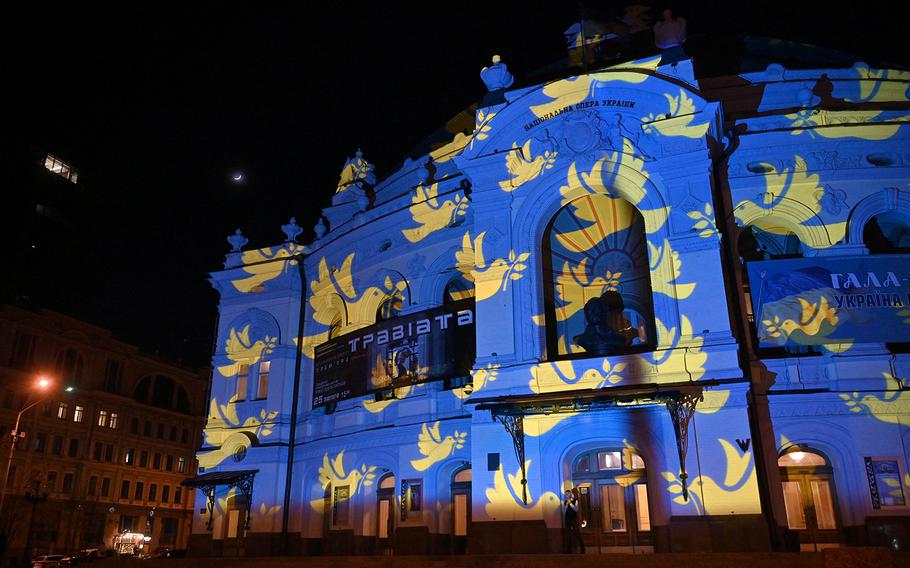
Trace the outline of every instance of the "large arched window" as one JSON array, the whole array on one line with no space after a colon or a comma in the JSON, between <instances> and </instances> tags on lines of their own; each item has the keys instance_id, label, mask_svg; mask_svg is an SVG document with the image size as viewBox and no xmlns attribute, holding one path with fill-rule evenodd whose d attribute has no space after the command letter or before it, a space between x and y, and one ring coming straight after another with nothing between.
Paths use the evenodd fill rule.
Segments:
<instances>
[{"instance_id":1,"label":"large arched window","mask_svg":"<svg viewBox=\"0 0 910 568\"><path fill-rule=\"evenodd\" d=\"M563 356L579 353L603 355L652 348L655 343L654 316L646 235L642 216L631 204L622 199L596 194L576 199L561 209L551 222L544 239L544 267L546 295L548 353Z\"/></svg>"},{"instance_id":2,"label":"large arched window","mask_svg":"<svg viewBox=\"0 0 910 568\"><path fill-rule=\"evenodd\" d=\"M134 398L136 402L188 414L191 412L189 397L184 387L169 377L162 375L148 375L139 380L134 390Z\"/></svg>"},{"instance_id":3,"label":"large arched window","mask_svg":"<svg viewBox=\"0 0 910 568\"><path fill-rule=\"evenodd\" d=\"M889 211L875 216L863 227L863 242L872 254L891 254L898 253L903 254L910 253L910 225L907 221L907 216L895 211Z\"/></svg>"},{"instance_id":4,"label":"large arched window","mask_svg":"<svg viewBox=\"0 0 910 568\"><path fill-rule=\"evenodd\" d=\"M65 385L80 386L82 380L84 363L81 356L74 348L67 348L62 351L58 355L55 368L57 376Z\"/></svg>"}]
</instances>

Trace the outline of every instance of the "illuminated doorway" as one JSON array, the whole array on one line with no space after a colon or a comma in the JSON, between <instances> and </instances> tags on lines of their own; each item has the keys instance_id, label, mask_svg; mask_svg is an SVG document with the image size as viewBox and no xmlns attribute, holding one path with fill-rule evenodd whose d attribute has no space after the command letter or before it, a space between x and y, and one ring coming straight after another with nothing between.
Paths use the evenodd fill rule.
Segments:
<instances>
[{"instance_id":1,"label":"illuminated doorway","mask_svg":"<svg viewBox=\"0 0 910 568\"><path fill-rule=\"evenodd\" d=\"M452 553L457 554L463 554L467 553L468 538L471 522L471 491L472 469L468 466L456 472L453 477L451 490L452 498Z\"/></svg>"},{"instance_id":2,"label":"illuminated doorway","mask_svg":"<svg viewBox=\"0 0 910 568\"><path fill-rule=\"evenodd\" d=\"M396 507L395 506L395 496L396 482L394 474L387 474L380 480L379 487L377 491L377 553L384 555L392 555L394 548L394 536L395 528L394 523Z\"/></svg>"},{"instance_id":3,"label":"illuminated doorway","mask_svg":"<svg viewBox=\"0 0 910 568\"><path fill-rule=\"evenodd\" d=\"M573 464L572 481L578 492L581 529L586 548L591 552L653 552L646 470L644 462L640 456L628 450L597 449L578 456Z\"/></svg>"},{"instance_id":4,"label":"illuminated doorway","mask_svg":"<svg viewBox=\"0 0 910 568\"><path fill-rule=\"evenodd\" d=\"M789 529L798 533L801 551L816 551L824 548L837 547L841 541L834 489L834 483L832 469L826 457L818 451L795 446L780 456L778 463L780 470L787 520Z\"/></svg>"}]
</instances>

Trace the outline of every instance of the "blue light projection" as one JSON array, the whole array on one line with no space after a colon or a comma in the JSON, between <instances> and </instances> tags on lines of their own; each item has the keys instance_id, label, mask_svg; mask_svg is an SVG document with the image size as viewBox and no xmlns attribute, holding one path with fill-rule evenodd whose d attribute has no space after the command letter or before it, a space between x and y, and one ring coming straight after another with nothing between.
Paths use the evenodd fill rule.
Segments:
<instances>
[{"instance_id":1,"label":"blue light projection","mask_svg":"<svg viewBox=\"0 0 910 568\"><path fill-rule=\"evenodd\" d=\"M825 518L840 528L864 524L870 501L867 468L882 507L910 493L906 443L910 409L905 390L910 364L905 354L890 354L881 342L898 337L895 326L910 326L910 314L895 309L885 337L870 338L843 324L851 315L816 285L778 306L761 290L759 273L787 272L787 262L849 266L868 258L863 227L884 212L891 235L910 217L907 107L865 108L863 104L905 104L910 73L858 65L848 70L788 70L778 67L740 77L761 94L756 116L736 119L723 116L723 92L701 91L688 61L666 66L655 56L528 88L504 90L499 102L476 110L474 133L460 135L381 181L360 151L347 162L311 244L298 245L295 231L282 246L242 251L246 239L235 235L225 269L211 276L222 297L209 417L199 461L206 472L258 469L250 504L226 487L217 492L214 529L198 514L194 532L221 541L238 529L251 542L286 530L308 550L325 550L353 534L367 549L393 534L419 534L423 553L466 537L469 551L496 540L497 523L534 522L544 543L560 539L562 494L573 488L586 498L586 540L660 550L654 535L684 519L716 517L753 528L769 517L799 532L799 510L809 497L795 492L799 459L818 451L815 509L838 511ZM404 384L383 382L368 396L341 394L330 405L314 400L315 347L383 321L422 316L453 302L471 302L477 359L457 377L426 377ZM582 345L589 329L606 324L624 332L627 342L593 352ZM822 110L811 88L825 76L834 83L830 96L857 105L849 110ZM770 390L770 395L759 429L750 426L749 406ZM296 444L290 495L284 493L289 441ZM761 263L738 248L747 233L756 237ZM623 308L599 317L598 303L615 293ZM248 531L231 526L236 508L252 512ZM378 358L365 380L384 376L390 362ZM747 353L755 332L750 368L741 369L739 352ZM442 357L446 349L427 340L429 357ZM824 351L820 357L799 357L807 344ZM300 390L293 392L295 364L300 366ZM782 252L808 258L784 262ZM761 467L770 481L760 490ZM902 287L905 271L892 270ZM774 509L762 518L762 502Z\"/></svg>"}]
</instances>

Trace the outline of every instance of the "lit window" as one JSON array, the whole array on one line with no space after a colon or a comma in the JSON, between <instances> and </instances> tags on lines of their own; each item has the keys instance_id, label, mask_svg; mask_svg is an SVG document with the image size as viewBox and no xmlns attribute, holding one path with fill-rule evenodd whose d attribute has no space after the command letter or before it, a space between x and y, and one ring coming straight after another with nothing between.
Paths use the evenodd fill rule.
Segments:
<instances>
[{"instance_id":1,"label":"lit window","mask_svg":"<svg viewBox=\"0 0 910 568\"><path fill-rule=\"evenodd\" d=\"M408 518L419 517L422 510L422 484L420 480L407 480L406 507Z\"/></svg>"},{"instance_id":2,"label":"lit window","mask_svg":"<svg viewBox=\"0 0 910 568\"><path fill-rule=\"evenodd\" d=\"M650 268L644 219L630 202L601 194L593 194L574 200L561 209L553 219L544 239L544 274L548 276L545 291L547 298L547 352L550 357L573 356L581 352L589 352L588 356L614 354L652 349L655 343L654 315ZM573 306L584 306L584 309L569 309ZM584 273L584 284L578 277Z\"/></svg>"},{"instance_id":3,"label":"lit window","mask_svg":"<svg viewBox=\"0 0 910 568\"><path fill-rule=\"evenodd\" d=\"M334 487L333 498L333 524L338 525L347 524L349 520L350 500L350 490L349 486Z\"/></svg>"},{"instance_id":4,"label":"lit window","mask_svg":"<svg viewBox=\"0 0 910 568\"><path fill-rule=\"evenodd\" d=\"M178 458L177 466L177 470L180 474L185 472L186 464L186 460L183 456Z\"/></svg>"},{"instance_id":5,"label":"lit window","mask_svg":"<svg viewBox=\"0 0 910 568\"><path fill-rule=\"evenodd\" d=\"M268 388L270 368L270 361L262 361L259 366L259 370L257 390L257 399L266 399L268 396Z\"/></svg>"},{"instance_id":6,"label":"lit window","mask_svg":"<svg viewBox=\"0 0 910 568\"><path fill-rule=\"evenodd\" d=\"M98 418L98 426L103 427L107 427L108 423L108 411L104 410L100 410Z\"/></svg>"},{"instance_id":7,"label":"lit window","mask_svg":"<svg viewBox=\"0 0 910 568\"><path fill-rule=\"evenodd\" d=\"M118 425L118 414L113 412L110 415L109 427L112 429L116 429Z\"/></svg>"},{"instance_id":8,"label":"lit window","mask_svg":"<svg viewBox=\"0 0 910 568\"><path fill-rule=\"evenodd\" d=\"M598 452L598 469L602 471L605 470L614 470L622 468L621 455L620 451L612 451L610 452Z\"/></svg>"},{"instance_id":9,"label":"lit window","mask_svg":"<svg viewBox=\"0 0 910 568\"><path fill-rule=\"evenodd\" d=\"M124 463L127 465L132 465L134 462L135 450L133 449L129 449L125 451L124 456Z\"/></svg>"},{"instance_id":10,"label":"lit window","mask_svg":"<svg viewBox=\"0 0 910 568\"><path fill-rule=\"evenodd\" d=\"M76 405L74 410L73 417L73 421L77 423L82 423L84 416L84 407Z\"/></svg>"},{"instance_id":11,"label":"lit window","mask_svg":"<svg viewBox=\"0 0 910 568\"><path fill-rule=\"evenodd\" d=\"M68 164L51 154L47 154L44 163L45 168L54 173L73 183L76 183L78 178L78 172Z\"/></svg>"},{"instance_id":12,"label":"lit window","mask_svg":"<svg viewBox=\"0 0 910 568\"><path fill-rule=\"evenodd\" d=\"M58 419L66 419L68 411L68 403L59 403L58 407L57 414Z\"/></svg>"},{"instance_id":13,"label":"lit window","mask_svg":"<svg viewBox=\"0 0 910 568\"><path fill-rule=\"evenodd\" d=\"M249 365L245 364L240 364L237 376L235 400L237 402L241 402L246 400L249 369Z\"/></svg>"}]
</instances>

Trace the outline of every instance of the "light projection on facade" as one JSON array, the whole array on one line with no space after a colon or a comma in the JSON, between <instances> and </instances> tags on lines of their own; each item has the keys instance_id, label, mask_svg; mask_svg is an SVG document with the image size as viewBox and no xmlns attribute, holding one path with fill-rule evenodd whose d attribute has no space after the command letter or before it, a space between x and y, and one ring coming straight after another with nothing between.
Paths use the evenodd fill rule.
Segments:
<instances>
[{"instance_id":1,"label":"light projection on facade","mask_svg":"<svg viewBox=\"0 0 910 568\"><path fill-rule=\"evenodd\" d=\"M461 248L454 254L458 269L466 280L474 282L475 288L474 297L476 301L482 301L491 298L499 292L505 292L510 282L522 278L522 272L528 266L524 263L531 253L517 253L513 250L509 251L507 258L497 258L488 263L484 255L483 246L483 239L487 232L481 232L472 240L470 233L466 232L463 238Z\"/></svg>"},{"instance_id":2,"label":"light projection on facade","mask_svg":"<svg viewBox=\"0 0 910 568\"><path fill-rule=\"evenodd\" d=\"M236 233L225 267L211 276L222 296L208 426L198 461L207 474L255 473L254 500L219 484L214 528L199 514L192 544L205 552L226 550L240 537L248 554L273 554L285 539L306 554L361 553L554 552L562 549L561 493L574 488L583 503L583 539L600 551L666 552L698 542L735 549L860 544L884 544L881 535L910 524L910 470L907 449L910 307L907 239L910 223L907 73L858 64L846 69L786 69L775 65L725 81L700 84L688 59L665 66L658 55L521 89L502 86L474 111L473 133L457 132L382 181L359 152L347 162L312 243L299 246L294 223L283 245L242 251L247 239ZM737 534L778 536L722 543L710 536L718 522ZM461 342L445 342L442 322L455 324L470 312ZM236 523L249 510L251 529Z\"/></svg>"},{"instance_id":3,"label":"light projection on facade","mask_svg":"<svg viewBox=\"0 0 910 568\"><path fill-rule=\"evenodd\" d=\"M460 449L464 446L467 433L456 430L451 434L444 437L440 434L440 422L436 421L431 427L423 423L418 443L419 452L423 457L410 462L415 471L421 472L427 470L434 464L450 456L455 450Z\"/></svg>"}]
</instances>

